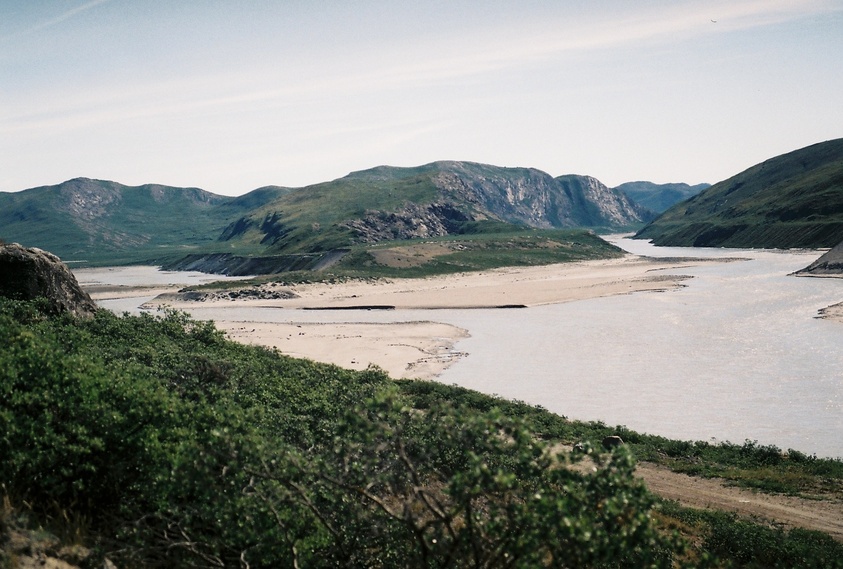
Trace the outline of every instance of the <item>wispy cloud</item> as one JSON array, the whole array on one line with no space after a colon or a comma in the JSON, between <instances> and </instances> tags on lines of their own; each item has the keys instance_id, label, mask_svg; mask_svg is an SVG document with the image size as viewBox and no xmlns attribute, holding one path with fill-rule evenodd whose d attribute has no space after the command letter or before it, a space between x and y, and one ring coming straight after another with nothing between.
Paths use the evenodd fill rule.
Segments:
<instances>
[{"instance_id":1,"label":"wispy cloud","mask_svg":"<svg viewBox=\"0 0 843 569\"><path fill-rule=\"evenodd\" d=\"M48 20L40 22L28 28L15 33L3 38L5 40L17 38L35 33L62 23L84 12L110 1L111 0L93 0L64 12Z\"/></svg>"},{"instance_id":2,"label":"wispy cloud","mask_svg":"<svg viewBox=\"0 0 843 569\"><path fill-rule=\"evenodd\" d=\"M29 112L7 111L6 117L0 116L0 132L8 134L33 130L82 127L119 121L130 121L161 117L211 115L248 107L252 113L262 108L294 107L326 94L379 93L391 90L418 89L436 84L492 75L512 69L597 51L631 47L642 44L681 41L704 35L728 33L780 23L814 14L841 11L841 4L826 0L749 0L710 2L700 5L662 5L656 9L625 12L615 16L580 22L549 21L538 23L532 30L493 30L494 42L482 41L476 37L455 37L434 55L423 42L393 57L384 57L375 64L351 66L337 73L312 74L309 78L286 76L256 86L250 76L255 69L243 69L220 76L188 76L165 82L112 86L97 92L87 91L74 98L64 93L41 110L30 107ZM28 32L55 25L110 0L93 0L31 28ZM214 85L227 85L225 92Z\"/></svg>"}]
</instances>

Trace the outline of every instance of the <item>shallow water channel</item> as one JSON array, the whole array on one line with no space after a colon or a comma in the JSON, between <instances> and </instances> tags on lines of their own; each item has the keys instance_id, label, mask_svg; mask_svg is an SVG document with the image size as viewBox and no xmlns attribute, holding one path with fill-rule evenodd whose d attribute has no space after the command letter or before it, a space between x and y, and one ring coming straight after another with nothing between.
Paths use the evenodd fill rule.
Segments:
<instances>
[{"instance_id":1,"label":"shallow water channel","mask_svg":"<svg viewBox=\"0 0 843 569\"><path fill-rule=\"evenodd\" d=\"M671 273L693 275L679 291L641 293L515 310L360 311L352 316L346 311L304 311L281 309L197 308L191 312L199 319L316 322L335 321L382 322L431 320L453 324L468 330L472 336L456 344L456 350L470 354L445 371L438 380L539 405L573 419L594 420L679 439L743 442L747 439L824 456L843 457L843 323L816 319L818 309L843 301L843 279L798 278L787 275L808 265L821 254L815 251L779 251L719 249L662 248L614 236L613 242L636 254L676 257L742 257L750 260L685 268ZM133 310L140 304L135 298L100 303L114 311Z\"/></svg>"}]
</instances>

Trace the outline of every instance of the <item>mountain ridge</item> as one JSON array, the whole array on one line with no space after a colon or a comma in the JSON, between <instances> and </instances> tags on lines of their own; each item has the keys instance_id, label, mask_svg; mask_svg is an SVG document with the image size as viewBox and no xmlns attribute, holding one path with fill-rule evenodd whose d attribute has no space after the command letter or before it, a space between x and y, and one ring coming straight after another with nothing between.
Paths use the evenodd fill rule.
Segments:
<instances>
[{"instance_id":1,"label":"mountain ridge","mask_svg":"<svg viewBox=\"0 0 843 569\"><path fill-rule=\"evenodd\" d=\"M538 169L491 166L474 162L439 161L415 167L378 166L370 169L353 172L342 178L293 190L232 223L224 232L226 239L239 239L268 245L276 252L298 252L298 243L316 241L318 250L364 242L371 243L387 239L429 238L460 232L460 224L478 222L515 224L538 228L586 227L591 228L620 228L642 223L652 215L620 193L610 189L594 178L570 175L556 178ZM324 231L329 225L334 231Z\"/></svg>"},{"instance_id":2,"label":"mountain ridge","mask_svg":"<svg viewBox=\"0 0 843 569\"><path fill-rule=\"evenodd\" d=\"M622 192L640 205L656 213L662 213L673 205L691 197L710 187L712 184L704 183L692 185L685 183L672 183L658 184L648 181L634 181L624 183L613 188Z\"/></svg>"},{"instance_id":3,"label":"mountain ridge","mask_svg":"<svg viewBox=\"0 0 843 569\"><path fill-rule=\"evenodd\" d=\"M221 196L195 187L174 187L157 184L127 186L117 182L80 177L51 186L41 186L13 193L0 193L0 238L54 251L69 261L93 259L100 263L152 262L192 253L255 255L319 254L344 247L387 240L425 238L520 227L618 229L639 225L653 215L622 194L587 176L553 176L535 168L496 166L464 161L439 161L415 167L380 166L353 172L339 179L297 188L265 186L236 197Z\"/></svg>"},{"instance_id":4,"label":"mountain ridge","mask_svg":"<svg viewBox=\"0 0 843 569\"><path fill-rule=\"evenodd\" d=\"M126 186L116 182L86 178L75 178L53 186L41 186L14 193L0 194L0 225L5 240L23 242L55 251L62 257L73 258L96 249L101 253L119 253L126 250L153 248L176 243L198 244L210 240L203 235L225 224L211 212L230 200L197 188L182 188L153 184ZM166 226L166 231L161 231L161 225Z\"/></svg>"}]
</instances>

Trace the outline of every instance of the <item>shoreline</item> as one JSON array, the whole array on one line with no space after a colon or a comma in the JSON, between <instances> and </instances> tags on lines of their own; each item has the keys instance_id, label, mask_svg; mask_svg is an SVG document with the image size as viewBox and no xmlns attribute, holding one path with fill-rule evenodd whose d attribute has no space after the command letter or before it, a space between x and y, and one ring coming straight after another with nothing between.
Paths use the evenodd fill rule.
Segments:
<instances>
[{"instance_id":1,"label":"shoreline","mask_svg":"<svg viewBox=\"0 0 843 569\"><path fill-rule=\"evenodd\" d=\"M189 311L194 307L231 309L232 317L216 319L215 325L234 341L276 348L284 354L359 370L375 364L394 378L433 379L458 360L470 355L459 350L457 344L472 332L434 320L436 311L442 309L516 309L639 292L663 292L680 288L689 276L681 274L681 269L702 264L730 262L722 259L651 258L628 254L621 258L527 267L509 267L474 273L465 273L416 279L398 279L270 286L269 298L204 296L193 293L179 293L175 285L104 286L92 283L86 287L95 301L157 295L142 305L144 309L168 308ZM236 310L240 308L276 308L326 311L327 321L317 323L301 321L269 322L237 318ZM373 309L406 310L430 310L430 320L409 322L365 323L355 321L355 311ZM231 290L239 286L231 282Z\"/></svg>"}]
</instances>

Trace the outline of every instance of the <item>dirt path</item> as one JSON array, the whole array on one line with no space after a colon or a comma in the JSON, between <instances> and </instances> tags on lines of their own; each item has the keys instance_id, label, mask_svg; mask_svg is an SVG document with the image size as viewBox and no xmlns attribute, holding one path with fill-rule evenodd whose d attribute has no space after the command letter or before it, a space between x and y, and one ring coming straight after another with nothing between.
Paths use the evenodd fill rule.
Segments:
<instances>
[{"instance_id":1,"label":"dirt path","mask_svg":"<svg viewBox=\"0 0 843 569\"><path fill-rule=\"evenodd\" d=\"M745 489L728 486L715 479L706 479L673 472L663 467L647 463L639 463L636 469L636 475L642 478L652 492L664 498L678 501L683 506L734 512L742 516L758 518L789 529L796 527L825 532L838 541L843 541L843 501L838 499L821 501L785 496L764 494Z\"/></svg>"}]
</instances>

